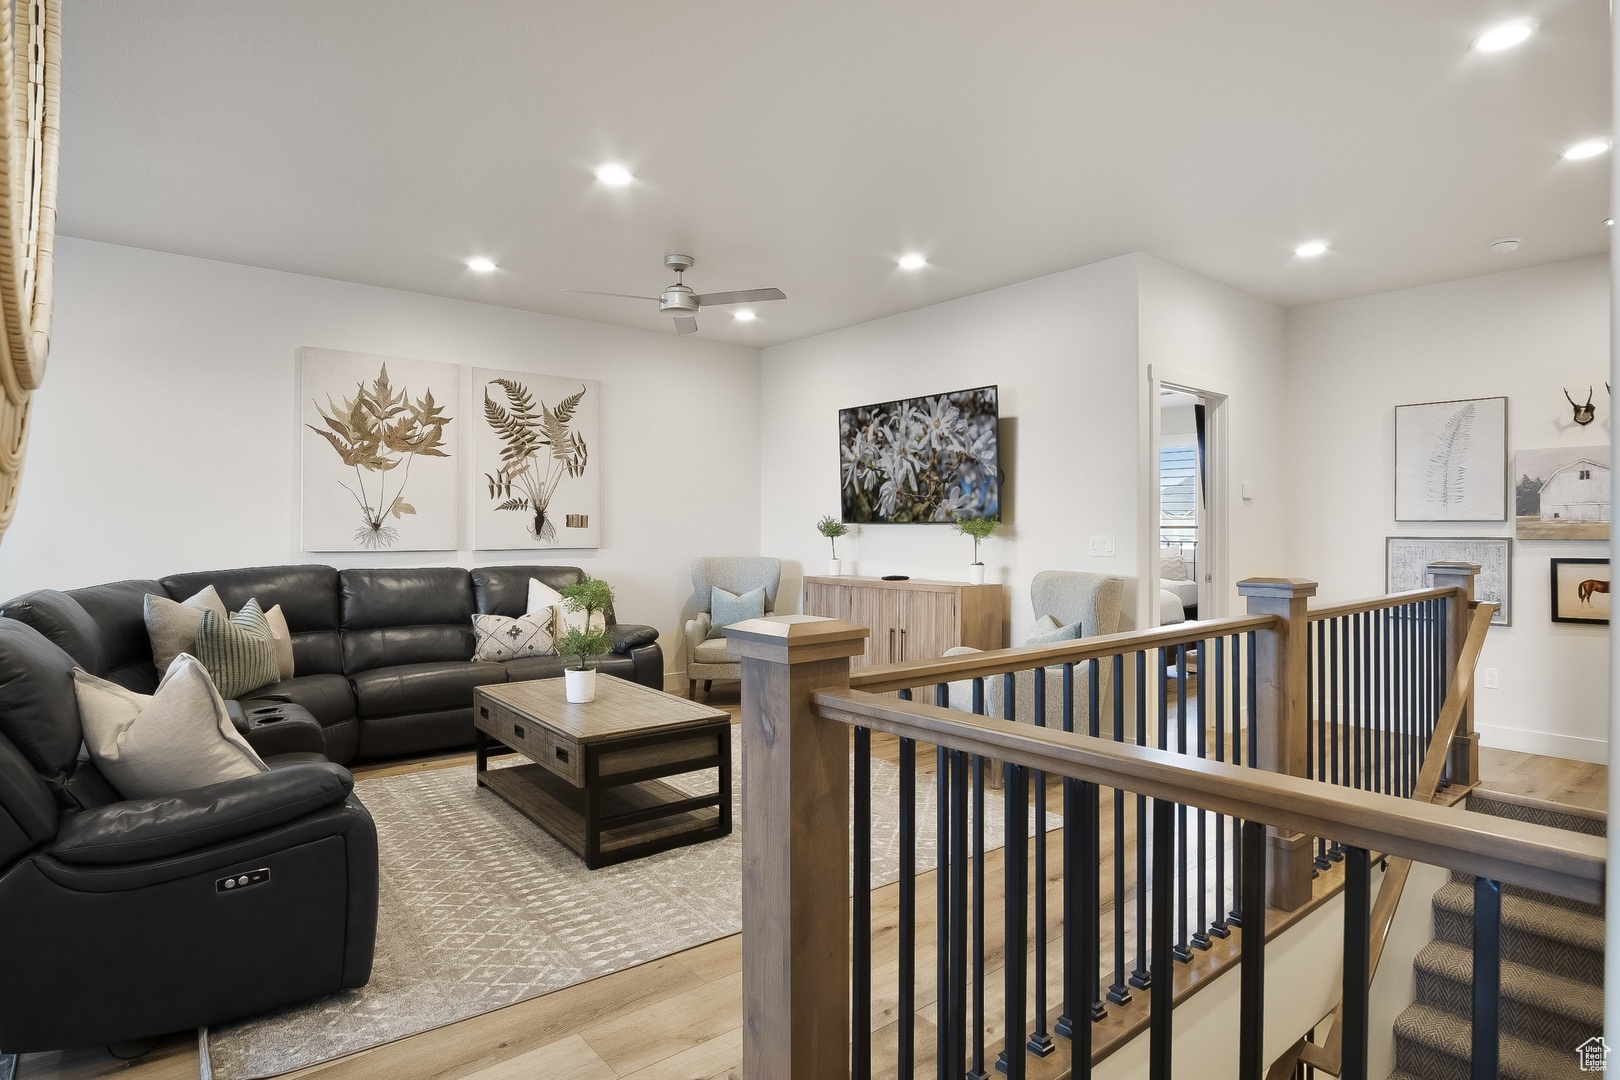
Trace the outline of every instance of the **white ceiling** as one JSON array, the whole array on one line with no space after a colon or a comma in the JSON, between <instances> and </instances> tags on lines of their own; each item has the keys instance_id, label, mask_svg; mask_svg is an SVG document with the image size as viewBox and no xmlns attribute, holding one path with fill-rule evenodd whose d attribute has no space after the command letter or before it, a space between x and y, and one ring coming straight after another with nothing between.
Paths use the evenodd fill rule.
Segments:
<instances>
[{"instance_id":1,"label":"white ceiling","mask_svg":"<svg viewBox=\"0 0 1620 1080\"><path fill-rule=\"evenodd\" d=\"M1594 0L1051 0L815 0L688 0L684 3L512 0L76 0L65 5L61 232L74 236L667 331L653 304L562 294L564 287L653 294L669 280L661 255L684 250L698 259L687 281L701 292L776 285L789 295L741 325L722 309L702 316L700 336L757 345L777 343L1138 250L1289 307L1606 251L1608 158L1565 163L1558 152L1580 138L1609 134L1607 5ZM1501 18L1530 14L1543 26L1525 47L1492 56L1469 51L1471 37ZM591 175L602 161L624 161L639 178L629 189L604 189ZM1296 243L1321 236L1333 251L1311 262L1292 256ZM909 249L927 253L931 266L906 274L893 261ZM480 278L461 264L470 255L494 257L500 272ZM1503 235L1525 240L1512 256L1488 250Z\"/></svg>"}]
</instances>

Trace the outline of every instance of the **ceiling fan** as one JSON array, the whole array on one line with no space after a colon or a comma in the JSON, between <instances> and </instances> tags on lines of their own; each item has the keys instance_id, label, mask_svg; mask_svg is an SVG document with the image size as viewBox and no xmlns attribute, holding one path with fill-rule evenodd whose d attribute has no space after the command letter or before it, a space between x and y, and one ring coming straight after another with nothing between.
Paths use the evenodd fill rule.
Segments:
<instances>
[{"instance_id":1,"label":"ceiling fan","mask_svg":"<svg viewBox=\"0 0 1620 1080\"><path fill-rule=\"evenodd\" d=\"M691 256L682 254L667 254L664 259L665 266L677 273L677 281L666 288L659 297L655 297L586 290L562 290L570 293L616 297L652 301L659 304L660 311L674 316L677 334L689 334L697 329L696 316L700 308L779 300L787 298L780 289L769 288L698 294L682 282L682 275L693 266L695 261Z\"/></svg>"}]
</instances>

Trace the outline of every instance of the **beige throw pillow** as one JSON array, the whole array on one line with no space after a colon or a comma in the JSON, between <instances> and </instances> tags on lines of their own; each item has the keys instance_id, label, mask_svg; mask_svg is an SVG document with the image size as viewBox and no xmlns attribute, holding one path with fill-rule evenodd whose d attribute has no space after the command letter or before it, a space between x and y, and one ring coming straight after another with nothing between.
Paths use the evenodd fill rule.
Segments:
<instances>
[{"instance_id":1,"label":"beige throw pillow","mask_svg":"<svg viewBox=\"0 0 1620 1080\"><path fill-rule=\"evenodd\" d=\"M211 584L181 603L152 594L145 595L143 613L152 648L154 663L158 670L166 673L178 654L193 651L203 611L212 611L222 618L228 618L228 611Z\"/></svg>"},{"instance_id":2,"label":"beige throw pillow","mask_svg":"<svg viewBox=\"0 0 1620 1080\"><path fill-rule=\"evenodd\" d=\"M475 634L475 659L481 661L503 661L555 653L551 632L552 615L549 609L543 615L510 617L496 615L476 614L472 617Z\"/></svg>"},{"instance_id":3,"label":"beige throw pillow","mask_svg":"<svg viewBox=\"0 0 1620 1080\"><path fill-rule=\"evenodd\" d=\"M74 683L86 749L99 770L125 799L159 797L267 771L267 767L232 725L223 701L200 662L184 652L168 668L154 695L142 695L75 668Z\"/></svg>"},{"instance_id":4,"label":"beige throw pillow","mask_svg":"<svg viewBox=\"0 0 1620 1080\"><path fill-rule=\"evenodd\" d=\"M278 604L263 613L269 626L275 648L279 678L284 681L293 678L295 673L294 653L289 629L283 613Z\"/></svg>"}]
</instances>

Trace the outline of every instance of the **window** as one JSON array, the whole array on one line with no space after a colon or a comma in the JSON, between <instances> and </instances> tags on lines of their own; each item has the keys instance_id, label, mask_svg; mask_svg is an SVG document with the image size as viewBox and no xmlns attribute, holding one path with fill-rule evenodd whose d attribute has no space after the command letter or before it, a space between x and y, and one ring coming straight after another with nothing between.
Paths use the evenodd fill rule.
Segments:
<instances>
[{"instance_id":1,"label":"window","mask_svg":"<svg viewBox=\"0 0 1620 1080\"><path fill-rule=\"evenodd\" d=\"M1196 540L1197 512L1197 447L1190 443L1185 445L1163 446L1160 451L1160 472L1161 534L1165 540Z\"/></svg>"},{"instance_id":2,"label":"window","mask_svg":"<svg viewBox=\"0 0 1620 1080\"><path fill-rule=\"evenodd\" d=\"M1583 469L1579 471L1579 480L1589 480L1591 477L1591 470L1587 469Z\"/></svg>"}]
</instances>

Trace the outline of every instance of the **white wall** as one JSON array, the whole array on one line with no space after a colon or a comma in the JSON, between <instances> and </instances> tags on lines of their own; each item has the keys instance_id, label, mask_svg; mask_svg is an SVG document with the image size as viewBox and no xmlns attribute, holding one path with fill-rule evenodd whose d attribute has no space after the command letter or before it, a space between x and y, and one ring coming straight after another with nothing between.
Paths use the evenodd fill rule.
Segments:
<instances>
[{"instance_id":1,"label":"white wall","mask_svg":"<svg viewBox=\"0 0 1620 1080\"><path fill-rule=\"evenodd\" d=\"M582 565L615 586L621 619L658 626L671 670L680 665L678 619L690 591L689 559L701 554L755 554L759 539L759 371L757 350L460 301L64 238L57 246L57 308L51 365L36 402L17 520L0 547L0 597L37 587L71 588L126 577L155 577L172 572L290 562L395 566L544 562ZM460 550L453 552L307 553L300 550L298 425L295 350L305 345L602 380L602 444L603 528L600 551L474 551L469 548L474 473L465 465ZM463 373L463 424L476 419L470 375ZM471 446L463 425L460 449Z\"/></svg>"},{"instance_id":2,"label":"white wall","mask_svg":"<svg viewBox=\"0 0 1620 1080\"><path fill-rule=\"evenodd\" d=\"M1226 583L1225 596L1201 597L1199 614L1202 619L1246 611L1232 585L1246 576L1302 576L1288 561L1287 531L1291 525L1284 494L1285 426L1283 422L1285 378L1283 310L1230 288L1145 255L1137 255L1140 316L1140 359L1144 416L1158 401L1147 392L1149 369L1179 378L1192 387L1226 396L1228 483L1224 492L1219 489L1219 476L1211 476L1210 503L1219 505L1226 517L1227 552L1223 563L1211 567ZM1145 423L1140 452L1145 477L1156 474L1156 449L1147 440ZM1150 527L1154 508L1145 498L1141 505L1143 543L1151 545ZM1157 558L1147 565L1155 583L1151 595L1157 595ZM1244 500L1241 495L1243 482L1249 482L1255 498Z\"/></svg>"},{"instance_id":3,"label":"white wall","mask_svg":"<svg viewBox=\"0 0 1620 1080\"><path fill-rule=\"evenodd\" d=\"M1397 404L1494 395L1508 396L1509 450L1608 443L1614 404L1608 394L1597 394L1598 420L1586 428L1575 426L1562 390L1583 394L1590 383L1600 390L1608 369L1608 273L1602 256L1291 310L1287 318L1290 503L1293 572L1320 580L1323 599L1340 600L1384 592L1385 536L1510 536L1511 522L1456 525L1393 522L1393 409ZM1478 727L1484 744L1593 761L1605 761L1608 690L1608 627L1550 623L1549 560L1554 557L1608 557L1607 542L1513 541L1513 626L1491 628L1480 663L1500 672L1500 688L1477 691Z\"/></svg>"},{"instance_id":4,"label":"white wall","mask_svg":"<svg viewBox=\"0 0 1620 1080\"><path fill-rule=\"evenodd\" d=\"M761 552L784 558L781 611L797 610L803 573L824 573L829 547L813 528L820 515L839 512L838 409L994 383L1000 386L1006 529L981 547L988 579L1009 585L1013 641L1021 641L1033 622L1027 590L1035 572L1050 568L1080 569L1132 577L1136 572L1137 431L1136 258L1125 256L762 351ZM972 542L945 525L861 525L839 543L839 553L861 575L895 574L962 580L971 561ZM1092 559L1087 550L1092 534L1114 535L1116 556Z\"/></svg>"}]
</instances>

